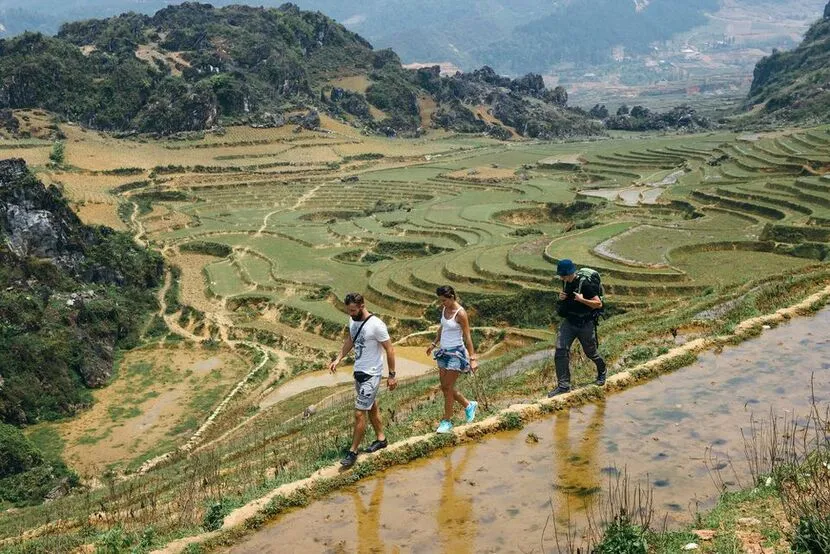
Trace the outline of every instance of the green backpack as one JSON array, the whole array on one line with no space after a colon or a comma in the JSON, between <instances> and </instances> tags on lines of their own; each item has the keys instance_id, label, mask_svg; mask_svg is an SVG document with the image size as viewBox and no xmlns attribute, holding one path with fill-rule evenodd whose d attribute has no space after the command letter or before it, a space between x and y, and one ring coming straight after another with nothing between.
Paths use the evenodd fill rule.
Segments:
<instances>
[{"instance_id":1,"label":"green backpack","mask_svg":"<svg viewBox=\"0 0 830 554\"><path fill-rule=\"evenodd\" d=\"M576 271L576 278L578 279L577 292L581 294L583 285L587 281L594 285L599 291L598 295L601 300L603 300L604 294L604 290L599 272L590 268L584 267Z\"/></svg>"}]
</instances>

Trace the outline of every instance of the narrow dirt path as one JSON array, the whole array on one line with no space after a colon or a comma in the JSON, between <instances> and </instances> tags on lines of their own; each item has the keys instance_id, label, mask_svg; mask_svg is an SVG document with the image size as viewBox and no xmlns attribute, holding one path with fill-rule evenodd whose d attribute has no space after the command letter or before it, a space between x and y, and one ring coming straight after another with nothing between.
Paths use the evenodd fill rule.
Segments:
<instances>
[{"instance_id":1,"label":"narrow dirt path","mask_svg":"<svg viewBox=\"0 0 830 554\"><path fill-rule=\"evenodd\" d=\"M312 198L322 185L322 183L316 185L301 195L292 207L287 209L291 211L297 210L300 207L307 201ZM261 226L255 234L254 237L260 237L266 229L268 225L268 220L274 215L286 210L284 207L270 212L264 216L263 222Z\"/></svg>"},{"instance_id":2,"label":"narrow dirt path","mask_svg":"<svg viewBox=\"0 0 830 554\"><path fill-rule=\"evenodd\" d=\"M131 227L134 231L134 241L141 247L145 248L149 245L144 238L146 235L146 230L143 224L138 217L139 207L138 203L132 201L133 209L130 216L130 223Z\"/></svg>"},{"instance_id":3,"label":"narrow dirt path","mask_svg":"<svg viewBox=\"0 0 830 554\"><path fill-rule=\"evenodd\" d=\"M253 341L230 339L230 330L234 324L228 314L217 312L205 313L205 317L218 331L219 341L234 350L242 346L256 350L260 357L250 370L233 388L214 409L208 417L186 442L174 450L147 461L142 465L137 474L145 473L165 462L178 453L189 453L202 443L202 437L232 400L243 391L250 380L274 357L278 362L283 359L284 353L273 348ZM165 261L164 281L157 293L159 309L157 313L164 321L169 330L197 344L201 344L212 337L197 335L180 325L178 312L168 313L167 295L173 283L173 275L169 268L171 253L176 251L175 246L165 243L160 248L156 248ZM139 204L132 201L133 209L130 215L130 226L134 233L133 240L142 248L151 248L146 239L146 229L139 216ZM298 200L298 205L315 193L319 186L311 189ZM267 227L267 217L260 231ZM225 309L225 299L220 308Z\"/></svg>"}]
</instances>

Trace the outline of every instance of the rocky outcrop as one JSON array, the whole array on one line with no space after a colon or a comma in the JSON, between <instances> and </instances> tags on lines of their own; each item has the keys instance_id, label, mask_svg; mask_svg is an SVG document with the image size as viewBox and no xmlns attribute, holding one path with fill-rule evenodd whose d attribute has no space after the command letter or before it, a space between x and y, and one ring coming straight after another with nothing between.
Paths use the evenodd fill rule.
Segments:
<instances>
[{"instance_id":1,"label":"rocky outcrop","mask_svg":"<svg viewBox=\"0 0 830 554\"><path fill-rule=\"evenodd\" d=\"M163 266L159 256L135 245L130 237L107 228L85 226L78 218L55 187L46 187L30 173L23 159L0 160L0 353L0 372L3 376L0 386L0 422L23 424L72 414L86 405L90 400L83 387L100 387L111 379L116 345L127 346L134 343L148 311L157 308L152 289L160 282Z\"/></svg>"},{"instance_id":2,"label":"rocky outcrop","mask_svg":"<svg viewBox=\"0 0 830 554\"><path fill-rule=\"evenodd\" d=\"M0 109L0 127L13 137L16 136L19 128L19 122L10 109Z\"/></svg>"},{"instance_id":3,"label":"rocky outcrop","mask_svg":"<svg viewBox=\"0 0 830 554\"><path fill-rule=\"evenodd\" d=\"M370 119L371 115L370 108L364 96L358 93L335 87L331 91L329 99L334 106L341 109L347 113L363 119Z\"/></svg>"},{"instance_id":4,"label":"rocky outcrop","mask_svg":"<svg viewBox=\"0 0 830 554\"><path fill-rule=\"evenodd\" d=\"M90 252L99 253L114 233L108 228L94 228L84 225L67 204L58 189L53 186L47 188L29 173L24 160L20 159L0 160L0 242L14 255L20 258L32 258L47 260L73 277L86 282L125 285L129 280L130 265L121 265L118 260L88 256Z\"/></svg>"},{"instance_id":5,"label":"rocky outcrop","mask_svg":"<svg viewBox=\"0 0 830 554\"><path fill-rule=\"evenodd\" d=\"M293 115L288 118L289 122L305 129L314 130L319 128L321 122L319 114L316 110L309 110L307 113L299 115Z\"/></svg>"},{"instance_id":6,"label":"rocky outcrop","mask_svg":"<svg viewBox=\"0 0 830 554\"><path fill-rule=\"evenodd\" d=\"M82 227L81 222L62 200L58 191L54 187L47 189L29 174L25 162L21 159L0 160L0 233L6 246L11 252L20 257L46 258L64 269L75 271L83 255L81 243L75 232Z\"/></svg>"},{"instance_id":7,"label":"rocky outcrop","mask_svg":"<svg viewBox=\"0 0 830 554\"><path fill-rule=\"evenodd\" d=\"M747 111L757 106L761 108L754 111L742 122L761 121L780 126L785 123L796 123L806 125L814 125L830 121L830 90L827 86L827 68L830 64L830 3L825 9L823 18L815 22L805 34L802 42L794 49L786 51L773 50L772 54L763 58L757 63L753 73L753 79L745 105Z\"/></svg>"}]
</instances>

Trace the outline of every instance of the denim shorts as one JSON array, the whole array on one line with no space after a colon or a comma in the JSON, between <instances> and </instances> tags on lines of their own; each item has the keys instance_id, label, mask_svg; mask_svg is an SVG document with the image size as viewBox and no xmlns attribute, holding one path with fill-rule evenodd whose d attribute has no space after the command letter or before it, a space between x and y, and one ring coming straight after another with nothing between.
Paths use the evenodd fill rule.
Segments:
<instances>
[{"instance_id":1,"label":"denim shorts","mask_svg":"<svg viewBox=\"0 0 830 554\"><path fill-rule=\"evenodd\" d=\"M459 371L465 373L471 370L467 349L463 346L457 346L459 347L439 348L433 352L433 356L436 361L439 368L448 370Z\"/></svg>"}]
</instances>

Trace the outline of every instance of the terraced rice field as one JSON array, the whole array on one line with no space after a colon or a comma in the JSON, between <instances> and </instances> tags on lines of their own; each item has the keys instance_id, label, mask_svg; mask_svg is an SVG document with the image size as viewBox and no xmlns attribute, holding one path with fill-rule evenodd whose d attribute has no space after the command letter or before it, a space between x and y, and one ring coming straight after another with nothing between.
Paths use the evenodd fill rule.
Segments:
<instances>
[{"instance_id":1,"label":"terraced rice field","mask_svg":"<svg viewBox=\"0 0 830 554\"><path fill-rule=\"evenodd\" d=\"M789 274L797 295L826 280L830 231L830 133L826 127L745 138L732 133L630 138L568 143L510 142L435 133L419 140L389 140L363 136L341 123L324 119L325 132L236 128L200 139L149 143L119 140L69 128L68 165L60 170L45 166L48 144L13 150L51 180L62 180L74 203L112 206L136 234L182 270L177 282L178 304L166 304L165 320L191 342L220 340L258 346L252 357L271 356L278 377L322 366L341 340L345 317L341 300L347 291L364 291L370 307L390 324L394 337L415 345L435 319L434 290L451 283L460 293L480 337L490 337L496 353L549 338L556 292L555 263L566 256L602 272L608 302L619 315L605 324L603 348L614 368L628 367L631 348L641 343L663 348L671 326L720 333L730 321L697 318L707 310L728 314L736 299L755 295L758 311L775 304L781 296L775 286ZM314 391L260 411L256 394L242 395L204 436L197 450L149 473L93 493L94 506L79 495L0 519L0 537L14 537L47 521L63 521L26 544L31 551L70 551L89 541L88 524L101 531L119 525L136 530L152 526L160 537L194 533L209 502L221 497L240 504L280 484L302 478L336 458L349 432L349 406L335 390ZM423 420L438 416L433 377L402 385L388 406L392 441L424 431ZM527 395L539 395L549 383L518 378L490 386L495 408ZM297 416L311 402L322 408L308 423ZM269 380L250 389L264 391L278 382ZM127 176L112 173L119 168L133 168Z\"/></svg>"},{"instance_id":2,"label":"terraced rice field","mask_svg":"<svg viewBox=\"0 0 830 554\"><path fill-rule=\"evenodd\" d=\"M148 225L148 237L157 245L178 248L197 241L223 245L232 254L205 267L205 294L233 306L263 300L279 310L288 310L310 345L317 330L329 335L342 324L339 300L348 290L364 291L373 310L408 332L426 328L435 286L453 284L473 308L490 298L507 297L521 291L551 290L555 261L568 257L602 272L610 294L625 303L646 303L693 293L714 286L730 286L809 265L827 255L821 239L830 232L830 183L821 177L830 167L830 133L821 128L782 135L743 137L727 133L568 143L502 143L454 137L415 141L385 141L331 133L296 137L265 131L278 154L233 147L233 141L256 142L248 132L229 133L216 148L238 152L228 163L258 164L262 159L287 161L296 172L274 175L271 167L253 170L246 166L222 173L168 170L152 191L177 191L187 198L163 204L181 215L177 225ZM213 149L214 138L204 144L182 145L193 151ZM250 315L235 314L238 324L251 325Z\"/></svg>"}]
</instances>

